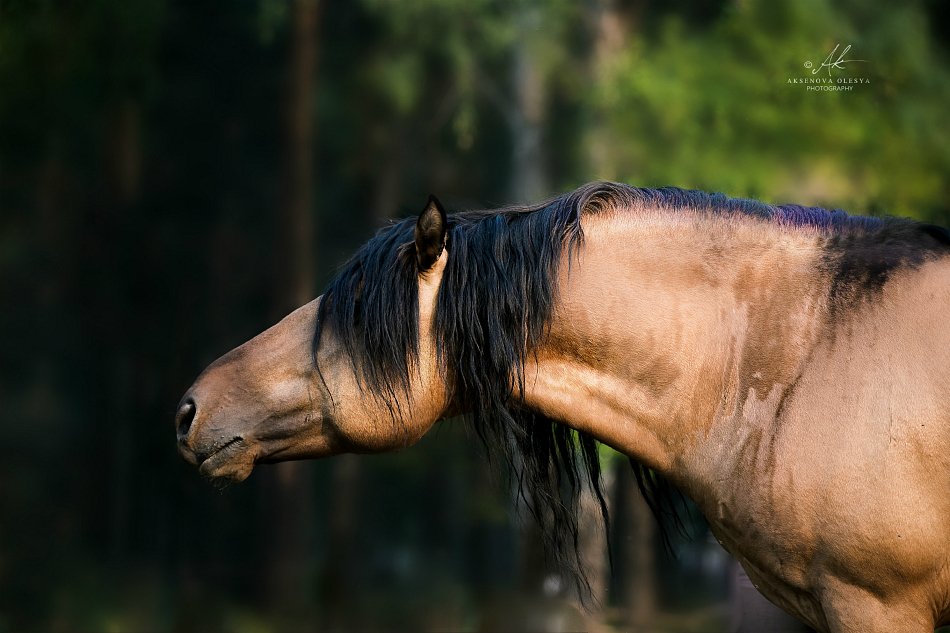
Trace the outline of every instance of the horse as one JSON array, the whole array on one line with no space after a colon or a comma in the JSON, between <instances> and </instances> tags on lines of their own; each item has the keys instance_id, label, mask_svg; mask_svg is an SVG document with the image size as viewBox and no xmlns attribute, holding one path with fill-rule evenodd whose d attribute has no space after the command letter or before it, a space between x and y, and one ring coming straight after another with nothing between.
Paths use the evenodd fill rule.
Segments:
<instances>
[{"instance_id":1,"label":"horse","mask_svg":"<svg viewBox=\"0 0 950 633\"><path fill-rule=\"evenodd\" d=\"M818 631L921 632L950 622L950 311L950 233L940 227L907 219L857 216L813 207L771 204L676 188L648 189L599 181L539 204L450 214L431 196L421 214L383 228L354 254L322 295L208 366L183 397L175 419L180 454L209 477L244 480L258 463L394 450L410 446L443 419L465 415L491 450L517 456L521 482L553 552L577 539L577 490L590 485L606 515L596 446L599 441L632 458L639 486L656 514L664 514L676 489L694 501L715 535L766 598Z\"/></svg>"}]
</instances>

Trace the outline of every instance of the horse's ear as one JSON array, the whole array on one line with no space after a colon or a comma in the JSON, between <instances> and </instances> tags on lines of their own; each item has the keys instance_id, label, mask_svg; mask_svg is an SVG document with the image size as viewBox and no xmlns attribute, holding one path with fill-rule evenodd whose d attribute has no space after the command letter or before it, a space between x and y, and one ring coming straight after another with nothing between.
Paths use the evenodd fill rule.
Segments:
<instances>
[{"instance_id":1,"label":"horse's ear","mask_svg":"<svg viewBox=\"0 0 950 633\"><path fill-rule=\"evenodd\" d=\"M419 216L415 229L415 236L416 258L419 270L423 272L429 270L439 258L445 246L447 233L447 217L444 209L435 196L430 195L426 206Z\"/></svg>"}]
</instances>

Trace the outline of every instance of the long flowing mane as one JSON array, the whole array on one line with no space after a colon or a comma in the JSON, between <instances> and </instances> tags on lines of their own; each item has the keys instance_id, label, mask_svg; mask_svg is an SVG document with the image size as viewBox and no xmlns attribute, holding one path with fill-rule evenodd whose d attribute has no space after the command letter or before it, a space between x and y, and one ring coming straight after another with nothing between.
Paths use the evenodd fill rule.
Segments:
<instances>
[{"instance_id":1,"label":"long flowing mane","mask_svg":"<svg viewBox=\"0 0 950 633\"><path fill-rule=\"evenodd\" d=\"M448 257L435 315L437 354L455 400L467 414L490 455L501 455L513 469L520 492L541 526L548 552L584 586L587 581L579 565L577 509L580 491L588 485L599 502L605 524L607 517L596 440L520 405L517 395L525 383L524 365L545 335L555 304L559 267L583 246L582 215L605 209L633 209L651 206L738 215L785 226L807 226L828 235L828 247L843 279L850 283L861 265L840 254L853 251L853 240L882 232L918 236L903 241L950 244L946 231L910 221L852 216L843 212L793 205L777 206L715 194L671 188L644 189L600 181L536 205L457 213L449 216ZM419 356L416 266L413 249L414 217L383 228L348 261L326 290L318 309L314 350L327 328L339 339L351 359L362 387L396 413L398 395L406 393ZM676 498L671 487L660 477L633 461L637 485L657 518L675 516ZM907 260L903 253L894 259L893 266Z\"/></svg>"}]
</instances>

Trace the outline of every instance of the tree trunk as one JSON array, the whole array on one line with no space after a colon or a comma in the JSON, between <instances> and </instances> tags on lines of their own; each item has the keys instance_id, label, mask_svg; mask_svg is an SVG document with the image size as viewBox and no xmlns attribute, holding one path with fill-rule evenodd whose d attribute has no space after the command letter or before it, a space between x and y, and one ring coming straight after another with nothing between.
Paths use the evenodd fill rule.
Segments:
<instances>
[{"instance_id":1,"label":"tree trunk","mask_svg":"<svg viewBox=\"0 0 950 633\"><path fill-rule=\"evenodd\" d=\"M511 112L511 130L513 143L512 172L509 190L513 202L533 202L544 196L548 187L543 148L543 132L546 104L546 95L544 77L530 48L530 37L523 37L516 43L512 62L512 76L515 104ZM536 31L541 16L537 8L525 8L518 13L520 32L528 34Z\"/></svg>"},{"instance_id":2,"label":"tree trunk","mask_svg":"<svg viewBox=\"0 0 950 633\"><path fill-rule=\"evenodd\" d=\"M610 570L607 555L607 535L602 519L601 509L598 500L589 486L585 486L580 499L578 524L579 530L580 563L587 576L587 580L590 586L590 602L589 609L591 617L599 619L607 602ZM605 477L604 485L609 488L612 482L612 474L608 472Z\"/></svg>"},{"instance_id":3,"label":"tree trunk","mask_svg":"<svg viewBox=\"0 0 950 633\"><path fill-rule=\"evenodd\" d=\"M639 0L624 3L620 0L596 0L591 6L590 20L595 34L595 43L589 65L590 83L594 90L605 83L612 83L613 66L627 48L631 35L638 29L647 1ZM611 157L610 152L611 144L617 142L603 124L601 112L596 110L591 113L591 123L586 142L593 178L611 180L617 178L618 170ZM631 171L630 165L625 165L625 171Z\"/></svg>"},{"instance_id":4,"label":"tree trunk","mask_svg":"<svg viewBox=\"0 0 950 633\"><path fill-rule=\"evenodd\" d=\"M292 49L287 93L285 163L284 167L286 199L278 216L276 289L278 293L275 304L281 316L312 299L315 285L314 228L314 95L316 83L318 4L316 0L295 0L292 17ZM283 619L293 621L306 615L312 598L312 566L314 559L314 524L312 466L301 461L278 464L264 483L268 521L267 549L270 553L266 571L268 603Z\"/></svg>"},{"instance_id":5,"label":"tree trunk","mask_svg":"<svg viewBox=\"0 0 950 633\"><path fill-rule=\"evenodd\" d=\"M315 285L314 228L314 98L316 87L316 71L318 0L294 0L292 54L287 99L285 187L287 198L283 208L280 230L282 270L278 271L278 280L282 280L278 302L283 313L312 300Z\"/></svg>"},{"instance_id":6,"label":"tree trunk","mask_svg":"<svg viewBox=\"0 0 950 633\"><path fill-rule=\"evenodd\" d=\"M134 461L133 431L130 425L131 413L135 408L136 376L137 367L134 358L134 348L137 342L130 340L128 329L116 324L104 325L109 335L98 340L111 340L110 368L104 382L112 387L105 410L109 411L110 437L112 448L112 469L109 480L111 499L110 551L113 564L120 568L124 565L129 545L129 529L132 513L132 468ZM127 239L129 219L140 193L141 139L140 107L132 98L122 98L111 108L106 129L107 179L104 204L105 216L102 227L105 236ZM113 314L127 314L130 308L126 303L126 297L113 294L109 297ZM120 250L119 261L110 262L114 265L127 266L132 263L125 260L126 254Z\"/></svg>"},{"instance_id":7,"label":"tree trunk","mask_svg":"<svg viewBox=\"0 0 950 633\"><path fill-rule=\"evenodd\" d=\"M402 194L403 174L402 168L405 159L404 152L404 134L400 131L385 152L385 158L380 166L375 179L375 189L370 207L371 214L370 221L372 230L382 227L387 219L392 218Z\"/></svg>"},{"instance_id":8,"label":"tree trunk","mask_svg":"<svg viewBox=\"0 0 950 633\"><path fill-rule=\"evenodd\" d=\"M327 516L328 528L326 543L326 558L321 580L320 600L323 610L320 629L331 632L352 630L358 624L352 616L354 604L355 580L351 567L358 556L356 549L359 516L358 509L360 497L362 474L361 457L352 453L334 457L332 469L330 500Z\"/></svg>"},{"instance_id":9,"label":"tree trunk","mask_svg":"<svg viewBox=\"0 0 950 633\"><path fill-rule=\"evenodd\" d=\"M638 490L626 459L616 461L611 509L613 516L614 553L615 557L614 602L620 609L624 623L632 627L643 627L652 623L656 609L656 584L654 542L655 526L653 516Z\"/></svg>"}]
</instances>

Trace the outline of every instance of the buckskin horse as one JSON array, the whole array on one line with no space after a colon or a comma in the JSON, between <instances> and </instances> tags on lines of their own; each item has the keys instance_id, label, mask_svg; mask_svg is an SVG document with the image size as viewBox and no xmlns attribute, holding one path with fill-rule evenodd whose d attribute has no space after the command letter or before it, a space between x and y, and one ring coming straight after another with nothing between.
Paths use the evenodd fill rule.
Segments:
<instances>
[{"instance_id":1,"label":"buckskin horse","mask_svg":"<svg viewBox=\"0 0 950 633\"><path fill-rule=\"evenodd\" d=\"M443 418L466 414L491 448L519 453L521 480L555 550L576 535L577 488L590 484L603 505L595 442L602 442L635 459L640 486L656 510L662 510L664 480L694 500L716 536L768 599L819 631L921 632L950 621L950 236L940 227L904 219L863 217L811 207L781 206L674 188L644 189L613 183L593 183L540 205L448 214L433 197L420 215L385 227L355 254L321 296L207 367L184 397L176 417L179 451L205 475L243 481L258 463L390 450L411 445ZM575 491L563 504L563 487Z\"/></svg>"}]
</instances>

